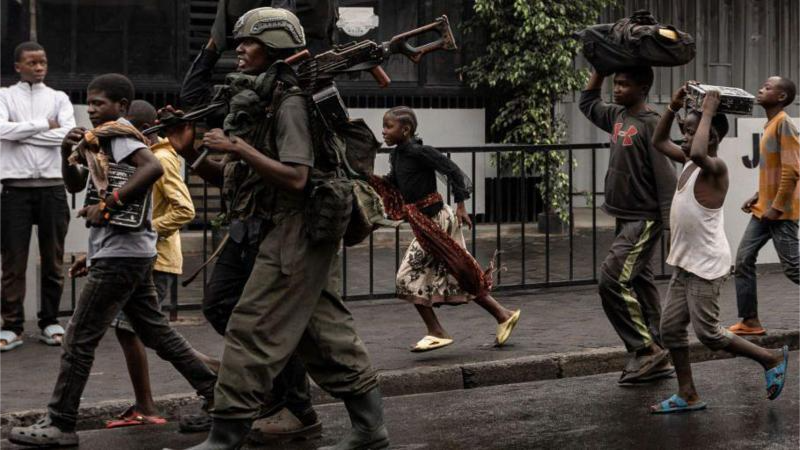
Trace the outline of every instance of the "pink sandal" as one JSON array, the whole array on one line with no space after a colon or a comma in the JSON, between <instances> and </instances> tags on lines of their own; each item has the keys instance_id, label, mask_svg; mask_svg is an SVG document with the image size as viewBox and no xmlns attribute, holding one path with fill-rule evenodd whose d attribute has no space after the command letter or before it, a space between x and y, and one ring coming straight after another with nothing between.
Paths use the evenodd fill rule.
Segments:
<instances>
[{"instance_id":1,"label":"pink sandal","mask_svg":"<svg viewBox=\"0 0 800 450\"><path fill-rule=\"evenodd\" d=\"M123 414L120 415L118 420L110 420L106 422L106 428L108 429L122 427L142 425L159 425L166 424L167 420L162 417L154 415L150 416L147 416L136 411L133 406L126 410Z\"/></svg>"}]
</instances>

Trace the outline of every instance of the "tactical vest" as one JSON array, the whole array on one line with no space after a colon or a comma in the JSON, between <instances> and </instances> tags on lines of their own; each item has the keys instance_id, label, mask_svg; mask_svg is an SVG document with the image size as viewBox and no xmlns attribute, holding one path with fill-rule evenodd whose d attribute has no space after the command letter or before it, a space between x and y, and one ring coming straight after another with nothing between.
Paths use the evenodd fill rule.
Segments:
<instances>
[{"instance_id":1,"label":"tactical vest","mask_svg":"<svg viewBox=\"0 0 800 450\"><path fill-rule=\"evenodd\" d=\"M227 220L246 220L252 217L268 221L285 212L304 211L307 235L312 242L338 242L344 237L346 245L353 245L363 240L376 226L385 225L383 206L379 197L364 180L371 175L378 143L373 134L362 120L348 121L330 127L312 102L312 98L296 86L284 91L279 82L270 93L269 88L281 67L277 65L257 77L233 73L227 77L227 96L230 107L223 127L230 133L244 139L266 156L277 161L279 157L275 136L275 114L286 99L299 94L305 100L313 151L314 163L305 192L289 192L264 182L261 176L245 162L228 160L225 165L222 198L227 209ZM271 97L270 105L260 99Z\"/></svg>"},{"instance_id":2,"label":"tactical vest","mask_svg":"<svg viewBox=\"0 0 800 450\"><path fill-rule=\"evenodd\" d=\"M224 178L222 193L222 199L225 205L228 220L244 220L253 217L268 221L277 213L296 211L302 210L305 203L305 193L297 193L284 190L264 181L263 177L254 169L244 161L238 160L228 160L225 164L223 172ZM303 95L299 88L293 87L279 95L270 110L264 113L264 117L245 140L267 157L279 161L279 156L275 139L275 116L283 101L291 96L298 95Z\"/></svg>"}]
</instances>

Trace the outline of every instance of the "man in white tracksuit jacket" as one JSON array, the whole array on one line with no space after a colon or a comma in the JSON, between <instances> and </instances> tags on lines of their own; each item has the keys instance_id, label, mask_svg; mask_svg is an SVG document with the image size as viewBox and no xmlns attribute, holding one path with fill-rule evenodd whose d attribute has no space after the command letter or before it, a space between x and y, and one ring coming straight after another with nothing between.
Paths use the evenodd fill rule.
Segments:
<instances>
[{"instance_id":1,"label":"man in white tracksuit jacket","mask_svg":"<svg viewBox=\"0 0 800 450\"><path fill-rule=\"evenodd\" d=\"M21 345L24 319L25 277L32 226L37 224L41 263L41 308L38 315L41 341L49 345L60 345L65 330L58 323L57 316L63 285L63 262L64 242L70 218L65 189L61 173L60 144L67 132L75 126L74 110L66 93L48 88L43 82L47 72L47 60L45 50L37 43L25 42L15 48L15 68L20 77L18 84L0 90L0 180L2 187L0 198L0 214L2 266L2 281L1 304L3 324L0 334L0 351L7 351Z\"/></svg>"}]
</instances>

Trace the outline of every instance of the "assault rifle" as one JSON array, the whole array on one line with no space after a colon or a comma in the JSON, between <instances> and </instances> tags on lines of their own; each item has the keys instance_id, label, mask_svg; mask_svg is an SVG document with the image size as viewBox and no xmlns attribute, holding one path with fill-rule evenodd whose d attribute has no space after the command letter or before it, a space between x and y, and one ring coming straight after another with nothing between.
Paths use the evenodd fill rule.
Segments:
<instances>
[{"instance_id":1,"label":"assault rifle","mask_svg":"<svg viewBox=\"0 0 800 450\"><path fill-rule=\"evenodd\" d=\"M302 87L314 91L330 82L335 75L369 70L380 86L385 88L392 81L380 66L391 54L402 54L415 63L419 63L424 55L435 50L453 50L457 49L447 16L443 15L431 23L395 36L388 41L380 44L367 40L336 46L332 49L313 57L307 49L294 55L285 61L291 65L297 64L296 71ZM424 34L430 31L434 32L440 37L436 40L414 47L408 42L410 38Z\"/></svg>"},{"instance_id":2,"label":"assault rifle","mask_svg":"<svg viewBox=\"0 0 800 450\"><path fill-rule=\"evenodd\" d=\"M414 63L419 63L424 55L436 50L453 50L457 49L447 16L443 15L426 25L397 35L386 42L378 43L371 40L366 40L334 46L332 49L312 57L308 50L302 50L284 61L292 66L297 74L301 89L313 94L332 87L334 77L342 74L369 71L381 87L387 87L392 81L380 65L394 54L402 54ZM143 131L143 134L148 135L181 123L197 121L214 113L228 105L223 101L215 101L196 110L181 116L170 116L162 118L159 124ZM435 33L439 38L417 46L410 45L409 40L429 32ZM206 148L191 167L196 168L209 152ZM330 92L323 95L326 100L331 98ZM336 91L334 97L340 100Z\"/></svg>"}]
</instances>

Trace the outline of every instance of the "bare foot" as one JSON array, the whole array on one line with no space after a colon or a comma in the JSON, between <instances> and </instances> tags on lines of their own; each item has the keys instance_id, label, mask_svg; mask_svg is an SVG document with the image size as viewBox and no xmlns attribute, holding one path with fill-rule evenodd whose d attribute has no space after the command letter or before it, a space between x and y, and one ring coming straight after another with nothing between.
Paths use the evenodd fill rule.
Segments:
<instances>
[{"instance_id":1,"label":"bare foot","mask_svg":"<svg viewBox=\"0 0 800 450\"><path fill-rule=\"evenodd\" d=\"M683 392L679 391L678 396L682 398L684 400L689 404L691 405L696 403L700 401L700 398L696 391L690 392Z\"/></svg>"},{"instance_id":2,"label":"bare foot","mask_svg":"<svg viewBox=\"0 0 800 450\"><path fill-rule=\"evenodd\" d=\"M691 394L679 392L676 395L686 402L690 406L697 404L700 400L699 396L696 392ZM656 412L661 410L661 402L650 406L650 412Z\"/></svg>"},{"instance_id":3,"label":"bare foot","mask_svg":"<svg viewBox=\"0 0 800 450\"><path fill-rule=\"evenodd\" d=\"M441 329L442 330L437 330L433 331L429 330L428 335L443 339L451 339L451 337L445 330Z\"/></svg>"},{"instance_id":4,"label":"bare foot","mask_svg":"<svg viewBox=\"0 0 800 450\"><path fill-rule=\"evenodd\" d=\"M750 328L763 328L758 317L754 317L752 318L744 319L740 322L742 323L746 326Z\"/></svg>"},{"instance_id":5,"label":"bare foot","mask_svg":"<svg viewBox=\"0 0 800 450\"><path fill-rule=\"evenodd\" d=\"M659 352L662 351L662 348L656 344L652 342L649 346L642 349L636 351L636 356L639 357L649 355L651 355Z\"/></svg>"},{"instance_id":6,"label":"bare foot","mask_svg":"<svg viewBox=\"0 0 800 450\"><path fill-rule=\"evenodd\" d=\"M211 357L200 352L196 350L193 350L194 355L202 362L212 371L216 374L218 374L221 365L220 360Z\"/></svg>"},{"instance_id":7,"label":"bare foot","mask_svg":"<svg viewBox=\"0 0 800 450\"><path fill-rule=\"evenodd\" d=\"M506 322L513 316L514 313L515 312L504 308L502 315L498 320L498 324Z\"/></svg>"},{"instance_id":8,"label":"bare foot","mask_svg":"<svg viewBox=\"0 0 800 450\"><path fill-rule=\"evenodd\" d=\"M778 349L773 352L771 352L773 355L773 360L766 366L766 370L772 369L782 363L784 359L783 351L782 349Z\"/></svg>"}]
</instances>

